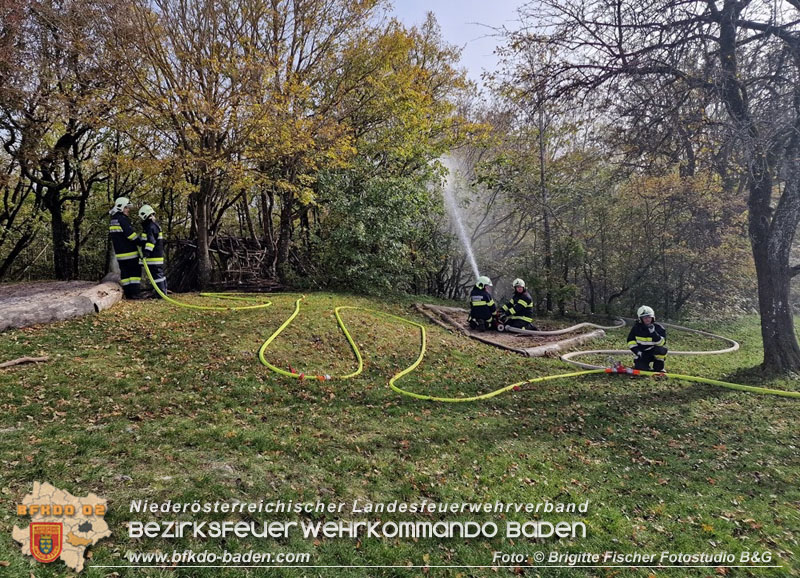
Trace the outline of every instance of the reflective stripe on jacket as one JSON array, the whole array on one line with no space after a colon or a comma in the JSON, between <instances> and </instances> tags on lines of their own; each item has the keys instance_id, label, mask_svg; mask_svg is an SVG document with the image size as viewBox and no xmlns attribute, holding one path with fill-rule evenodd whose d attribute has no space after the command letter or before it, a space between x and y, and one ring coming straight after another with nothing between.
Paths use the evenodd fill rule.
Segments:
<instances>
[{"instance_id":1,"label":"reflective stripe on jacket","mask_svg":"<svg viewBox=\"0 0 800 578\"><path fill-rule=\"evenodd\" d=\"M490 293L485 289L479 289L476 285L472 290L470 296L470 318L488 320L496 310L496 305Z\"/></svg>"},{"instance_id":2,"label":"reflective stripe on jacket","mask_svg":"<svg viewBox=\"0 0 800 578\"><path fill-rule=\"evenodd\" d=\"M645 351L650 349L655 346L664 346L666 342L666 329L661 325L655 322L648 326L637 320L634 324L628 335L627 344L630 349L635 352Z\"/></svg>"},{"instance_id":3,"label":"reflective stripe on jacket","mask_svg":"<svg viewBox=\"0 0 800 578\"><path fill-rule=\"evenodd\" d=\"M164 237L159 224L153 219L150 218L143 222L143 228L142 239L145 243L144 250L145 259L148 264L163 264L164 260Z\"/></svg>"},{"instance_id":4,"label":"reflective stripe on jacket","mask_svg":"<svg viewBox=\"0 0 800 578\"><path fill-rule=\"evenodd\" d=\"M517 293L516 289L514 294L507 303L502 306L502 311L509 316L509 319L516 319L531 323L533 322L533 305L532 298L528 292Z\"/></svg>"},{"instance_id":5,"label":"reflective stripe on jacket","mask_svg":"<svg viewBox=\"0 0 800 578\"><path fill-rule=\"evenodd\" d=\"M138 235L134 230L128 217L123 212L118 212L111 216L109 227L109 234L111 238L117 260L126 260L138 258L137 241Z\"/></svg>"}]
</instances>

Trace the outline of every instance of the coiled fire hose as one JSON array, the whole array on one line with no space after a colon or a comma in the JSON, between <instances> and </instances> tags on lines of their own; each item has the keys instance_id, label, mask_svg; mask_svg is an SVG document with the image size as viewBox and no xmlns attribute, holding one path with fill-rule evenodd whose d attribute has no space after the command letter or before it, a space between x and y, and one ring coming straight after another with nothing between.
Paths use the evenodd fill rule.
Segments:
<instances>
[{"instance_id":1,"label":"coiled fire hose","mask_svg":"<svg viewBox=\"0 0 800 578\"><path fill-rule=\"evenodd\" d=\"M387 384L395 392L415 399L448 403L458 403L485 400L509 391L519 390L525 385L559 379L596 374L626 374L663 377L717 386L746 392L800 399L800 392L787 391L737 384L694 376L638 370L619 366L606 368L575 362L570 359L578 355L599 354L628 354L627 350L599 350L575 352L561 356L562 360L586 368L580 371L533 378L517 382L480 395L461 397L443 397L416 393L397 387L396 382L419 366L425 356L427 341L426 330L423 325L405 318L379 311L355 306L340 306L333 309L337 324L345 336L357 362L357 368L348 374L339 376L307 374L284 370L267 361L265 354L269 346L292 322L300 312L302 297L295 301L295 309L282 325L265 340L258 352L259 361L272 371L284 376L300 380L310 379L322 381L351 379L362 373L364 364L360 351L350 334L340 314L344 310L359 310L418 328L420 337L420 347L418 356L412 364L392 376ZM158 288L147 265L143 259L148 278L156 291L163 299L177 306L203 310L243 310L270 307L271 302L245 306L231 307L199 306L180 302L167 296ZM727 349L708 352L669 352L684 355L715 354L736 351L739 346L735 341L705 332L684 327L666 324L672 327L725 340L733 344ZM249 301L258 299L233 293L201 293L201 296Z\"/></svg>"}]
</instances>

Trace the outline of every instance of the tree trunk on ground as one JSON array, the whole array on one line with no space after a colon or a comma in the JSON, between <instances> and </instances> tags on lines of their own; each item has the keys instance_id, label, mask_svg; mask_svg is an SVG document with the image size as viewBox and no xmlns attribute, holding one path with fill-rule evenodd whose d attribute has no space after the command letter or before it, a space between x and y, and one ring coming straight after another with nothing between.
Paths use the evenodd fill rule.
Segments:
<instances>
[{"instance_id":1,"label":"tree trunk on ground","mask_svg":"<svg viewBox=\"0 0 800 578\"><path fill-rule=\"evenodd\" d=\"M37 324L61 321L95 313L110 307L122 299L122 289L118 283L109 281L99 285L89 286L79 293L76 289L72 295L64 295L65 290L61 288L51 294L43 293L37 296L37 301L25 300L3 307L3 315L0 319L0 331L12 328L24 327Z\"/></svg>"}]
</instances>

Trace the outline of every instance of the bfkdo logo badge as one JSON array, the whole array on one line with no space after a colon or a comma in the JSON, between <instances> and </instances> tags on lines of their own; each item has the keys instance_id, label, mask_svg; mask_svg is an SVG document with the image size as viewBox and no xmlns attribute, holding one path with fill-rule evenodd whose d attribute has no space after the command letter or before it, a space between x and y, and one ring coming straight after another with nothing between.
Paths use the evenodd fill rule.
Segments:
<instances>
[{"instance_id":1,"label":"bfkdo logo badge","mask_svg":"<svg viewBox=\"0 0 800 578\"><path fill-rule=\"evenodd\" d=\"M20 550L23 555L29 555L41 563L52 563L60 560L68 567L80 573L84 568L87 549L95 545L99 541L112 534L104 518L107 510L107 501L91 492L85 496L75 496L48 483L33 482L33 492L26 495L16 507L17 516L31 517L28 526L14 526L12 532L13 539L20 544Z\"/></svg>"},{"instance_id":2,"label":"bfkdo logo badge","mask_svg":"<svg viewBox=\"0 0 800 578\"><path fill-rule=\"evenodd\" d=\"M63 523L39 523L35 522L30 524L30 550L33 557L38 561L44 563L49 563L58 559L62 551L63 543Z\"/></svg>"}]
</instances>

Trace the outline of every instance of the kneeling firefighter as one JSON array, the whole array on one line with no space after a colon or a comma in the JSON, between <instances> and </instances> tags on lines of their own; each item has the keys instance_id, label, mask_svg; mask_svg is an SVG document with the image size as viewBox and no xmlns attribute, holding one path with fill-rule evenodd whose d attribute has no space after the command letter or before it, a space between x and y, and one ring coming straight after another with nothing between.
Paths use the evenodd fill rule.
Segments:
<instances>
[{"instance_id":1,"label":"kneeling firefighter","mask_svg":"<svg viewBox=\"0 0 800 578\"><path fill-rule=\"evenodd\" d=\"M164 295L167 291L166 278L164 271L164 238L159 224L156 219L154 209L149 205L143 205L139 211L139 215L143 223L143 233L140 235L144 243L144 261L150 271L154 281L157 286Z\"/></svg>"},{"instance_id":2,"label":"kneeling firefighter","mask_svg":"<svg viewBox=\"0 0 800 578\"><path fill-rule=\"evenodd\" d=\"M661 324L655 323L655 312L650 306L641 306L637 312L637 320L634 324L628 336L627 344L634 355L634 368L647 371L651 370L650 366L652 362L652 371L660 372L664 370L665 360L668 350L665 346L666 340L666 330Z\"/></svg>"},{"instance_id":3,"label":"kneeling firefighter","mask_svg":"<svg viewBox=\"0 0 800 578\"><path fill-rule=\"evenodd\" d=\"M470 313L468 319L470 328L482 331L494 327L494 318L497 308L493 298L488 288L492 288L492 283L489 277L480 275L471 291L470 298Z\"/></svg>"},{"instance_id":4,"label":"kneeling firefighter","mask_svg":"<svg viewBox=\"0 0 800 578\"><path fill-rule=\"evenodd\" d=\"M524 280L518 278L513 281L514 295L501 307L502 311L505 316L504 320L505 324L517 328L537 331L537 327L533 325L533 303L531 295L527 292Z\"/></svg>"}]
</instances>

